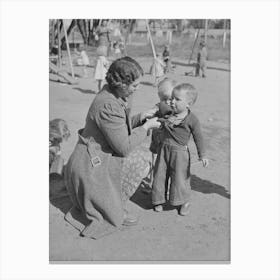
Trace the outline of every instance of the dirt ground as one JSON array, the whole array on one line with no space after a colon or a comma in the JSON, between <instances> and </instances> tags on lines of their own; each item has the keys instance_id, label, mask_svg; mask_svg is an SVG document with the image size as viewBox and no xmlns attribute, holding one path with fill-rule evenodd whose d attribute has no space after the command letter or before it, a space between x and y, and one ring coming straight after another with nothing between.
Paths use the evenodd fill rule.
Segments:
<instances>
[{"instance_id":1,"label":"dirt ground","mask_svg":"<svg viewBox=\"0 0 280 280\"><path fill-rule=\"evenodd\" d=\"M161 213L154 212L151 203L151 195L143 193L141 185L130 201L130 208L140 216L139 225L120 230L99 240L88 239L79 236L79 232L64 220L64 215L71 205L61 181L51 182L50 187L52 195L50 200L49 215L49 261L157 261L161 262L170 261L230 261L230 78L229 65L212 62L206 79L185 76L184 73L192 69L189 67L178 65L170 76L180 82L188 82L193 84L199 92L199 97L193 109L201 121L210 163L209 168L203 168L201 164L193 164L191 169L192 202L189 215L184 217L178 215L177 210L168 208ZM50 119L59 118L66 120L71 131L71 138L62 145L63 156L67 162L77 140L77 130L83 127L88 109L97 92L97 83L91 78L81 78L76 86L56 82L57 76L50 74L49 93ZM146 73L141 86L134 97L133 112L137 113L143 110L151 108L158 100L156 89L152 85L152 77ZM150 66L149 60L144 58L137 59L147 73ZM197 156L194 144L191 139L190 147L193 163L197 162ZM90 77L92 77L93 68L89 68ZM76 73L81 73L81 69L75 68Z\"/></svg>"}]
</instances>

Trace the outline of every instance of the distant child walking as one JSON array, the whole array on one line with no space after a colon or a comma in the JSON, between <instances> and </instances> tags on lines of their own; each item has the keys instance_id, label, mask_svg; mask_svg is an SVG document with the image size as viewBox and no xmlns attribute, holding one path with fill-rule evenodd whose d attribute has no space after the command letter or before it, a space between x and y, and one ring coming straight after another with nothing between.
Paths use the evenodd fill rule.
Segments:
<instances>
[{"instance_id":1,"label":"distant child walking","mask_svg":"<svg viewBox=\"0 0 280 280\"><path fill-rule=\"evenodd\" d=\"M164 73L168 73L169 72L171 68L170 57L170 52L169 47L170 46L166 45L163 52L163 61L165 64Z\"/></svg>"},{"instance_id":2,"label":"distant child walking","mask_svg":"<svg viewBox=\"0 0 280 280\"><path fill-rule=\"evenodd\" d=\"M207 50L204 42L200 42L199 51L197 55L197 61L195 73L195 76L200 76L200 69L202 73L202 75L203 79L204 78L206 77L207 61Z\"/></svg>"},{"instance_id":3,"label":"distant child walking","mask_svg":"<svg viewBox=\"0 0 280 280\"><path fill-rule=\"evenodd\" d=\"M107 53L107 47L105 46L100 46L99 48L98 46L97 52L98 58L97 56L97 61L95 69L95 76L94 76L98 83L98 91L100 91L102 87L102 84L105 79L107 71L109 67L109 62L106 57Z\"/></svg>"},{"instance_id":4,"label":"distant child walking","mask_svg":"<svg viewBox=\"0 0 280 280\"><path fill-rule=\"evenodd\" d=\"M174 115L167 119L162 126L161 143L155 165L154 174L154 179L152 189L152 201L155 211L160 212L164 209L162 205L166 202L165 194L169 185L169 203L174 206L179 206L179 214L185 216L189 211L191 190L190 181L190 153L187 145L192 134L196 145L199 158L202 162L203 166L207 167L209 163L205 155L205 149L199 121L197 117L192 113L190 108L195 102L197 98L197 90L190 84L183 83L175 87L172 92L172 100L171 105L174 111ZM168 182L170 178L170 186Z\"/></svg>"},{"instance_id":5,"label":"distant child walking","mask_svg":"<svg viewBox=\"0 0 280 280\"><path fill-rule=\"evenodd\" d=\"M164 71L165 65L160 56L160 54L156 54L156 59L155 57L151 68L151 73L154 77L155 80L154 85L154 86L158 86L158 84L160 80L164 75Z\"/></svg>"}]
</instances>

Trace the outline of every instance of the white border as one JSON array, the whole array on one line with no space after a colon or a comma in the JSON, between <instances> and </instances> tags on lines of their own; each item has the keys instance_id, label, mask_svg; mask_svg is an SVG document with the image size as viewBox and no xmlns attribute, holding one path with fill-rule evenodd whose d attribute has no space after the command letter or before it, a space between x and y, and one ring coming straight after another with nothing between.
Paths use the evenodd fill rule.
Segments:
<instances>
[{"instance_id":1,"label":"white border","mask_svg":"<svg viewBox=\"0 0 280 280\"><path fill-rule=\"evenodd\" d=\"M171 279L279 279L279 220L279 76L279 1L273 1L137 1L130 2L90 1L42 1L38 3L34 1L1 1L1 178L1 248L1 279ZM49 265L48 259L48 177L46 173L48 158L44 149L48 144L48 45L48 18L91 18L232 18L232 81L231 85L232 157L231 189L232 193L232 237L231 264L226 265Z\"/></svg>"}]
</instances>

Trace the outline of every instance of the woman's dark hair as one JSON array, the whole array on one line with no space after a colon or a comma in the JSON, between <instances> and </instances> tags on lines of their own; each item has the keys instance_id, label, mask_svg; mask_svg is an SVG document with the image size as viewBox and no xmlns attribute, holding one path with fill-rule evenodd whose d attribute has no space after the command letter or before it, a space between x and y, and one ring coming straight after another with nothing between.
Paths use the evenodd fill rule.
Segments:
<instances>
[{"instance_id":1,"label":"woman's dark hair","mask_svg":"<svg viewBox=\"0 0 280 280\"><path fill-rule=\"evenodd\" d=\"M106 78L107 81L109 86L113 88L120 87L124 85L129 85L135 81L137 79L144 74L144 72L142 68L137 61L136 61L130 57L127 56L116 60L112 63L107 73Z\"/></svg>"}]
</instances>

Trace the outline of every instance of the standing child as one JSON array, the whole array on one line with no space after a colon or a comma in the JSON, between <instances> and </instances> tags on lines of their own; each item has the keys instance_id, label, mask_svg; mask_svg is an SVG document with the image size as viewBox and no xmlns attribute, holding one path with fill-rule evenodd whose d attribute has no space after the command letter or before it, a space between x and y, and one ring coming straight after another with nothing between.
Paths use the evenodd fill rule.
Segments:
<instances>
[{"instance_id":1,"label":"standing child","mask_svg":"<svg viewBox=\"0 0 280 280\"><path fill-rule=\"evenodd\" d=\"M84 45L80 45L77 50L76 53L78 56L77 61L78 65L84 66L83 67L83 74L85 78L88 77L87 67L89 66L89 59L85 49Z\"/></svg>"},{"instance_id":2,"label":"standing child","mask_svg":"<svg viewBox=\"0 0 280 280\"><path fill-rule=\"evenodd\" d=\"M158 96L160 101L156 106L158 109L157 113L156 111L156 116L161 120L168 117L173 111L171 107L171 101L172 91L176 83L175 81L168 78L165 78L165 79L158 83ZM161 128L157 128L152 130L152 134L151 141L150 150L152 153L152 159L150 173L149 171L150 177L150 184L151 182L150 188L143 189L146 193L150 193L153 180L154 167L156 158L161 142L161 136L162 132Z\"/></svg>"},{"instance_id":3,"label":"standing child","mask_svg":"<svg viewBox=\"0 0 280 280\"><path fill-rule=\"evenodd\" d=\"M167 46L166 44L163 52L163 60L165 64L164 73L165 73L169 72L171 68L170 63L170 52L168 44Z\"/></svg>"},{"instance_id":4,"label":"standing child","mask_svg":"<svg viewBox=\"0 0 280 280\"><path fill-rule=\"evenodd\" d=\"M121 52L120 48L119 41L117 41L113 43L114 56L116 60L117 59L121 57Z\"/></svg>"},{"instance_id":5,"label":"standing child","mask_svg":"<svg viewBox=\"0 0 280 280\"><path fill-rule=\"evenodd\" d=\"M107 53L107 47L105 46L99 46L97 50L97 54L98 56L96 65L95 70L95 79L97 80L98 84L98 91L100 91L101 90L102 84L105 79L106 75L109 65L109 63L106 57Z\"/></svg>"},{"instance_id":6,"label":"standing child","mask_svg":"<svg viewBox=\"0 0 280 280\"><path fill-rule=\"evenodd\" d=\"M204 41L200 42L199 51L197 57L197 61L195 73L195 76L200 76L200 69L202 73L202 75L203 79L204 78L206 77L207 59L207 51Z\"/></svg>"},{"instance_id":7,"label":"standing child","mask_svg":"<svg viewBox=\"0 0 280 280\"><path fill-rule=\"evenodd\" d=\"M197 148L199 159L201 160L204 167L208 167L208 159L205 158L205 150L199 121L195 115L191 112L190 108L195 102L197 98L197 92L191 84L180 84L173 89L172 94L172 100L171 105L175 114L163 123L163 132L161 136L161 145L159 149L154 172L154 179L152 193L152 201L155 211L160 212L164 209L162 205L166 202L165 194L169 179L171 180L169 188L169 203L174 206L179 206L179 215L187 215L188 209L190 205L190 195L191 191L190 180L190 153L187 145L192 134Z\"/></svg>"},{"instance_id":8,"label":"standing child","mask_svg":"<svg viewBox=\"0 0 280 280\"><path fill-rule=\"evenodd\" d=\"M151 70L151 74L153 75L155 79L154 86L158 86L158 84L160 80L164 75L164 69L165 65L160 56L157 52L156 57L153 62Z\"/></svg>"}]
</instances>

